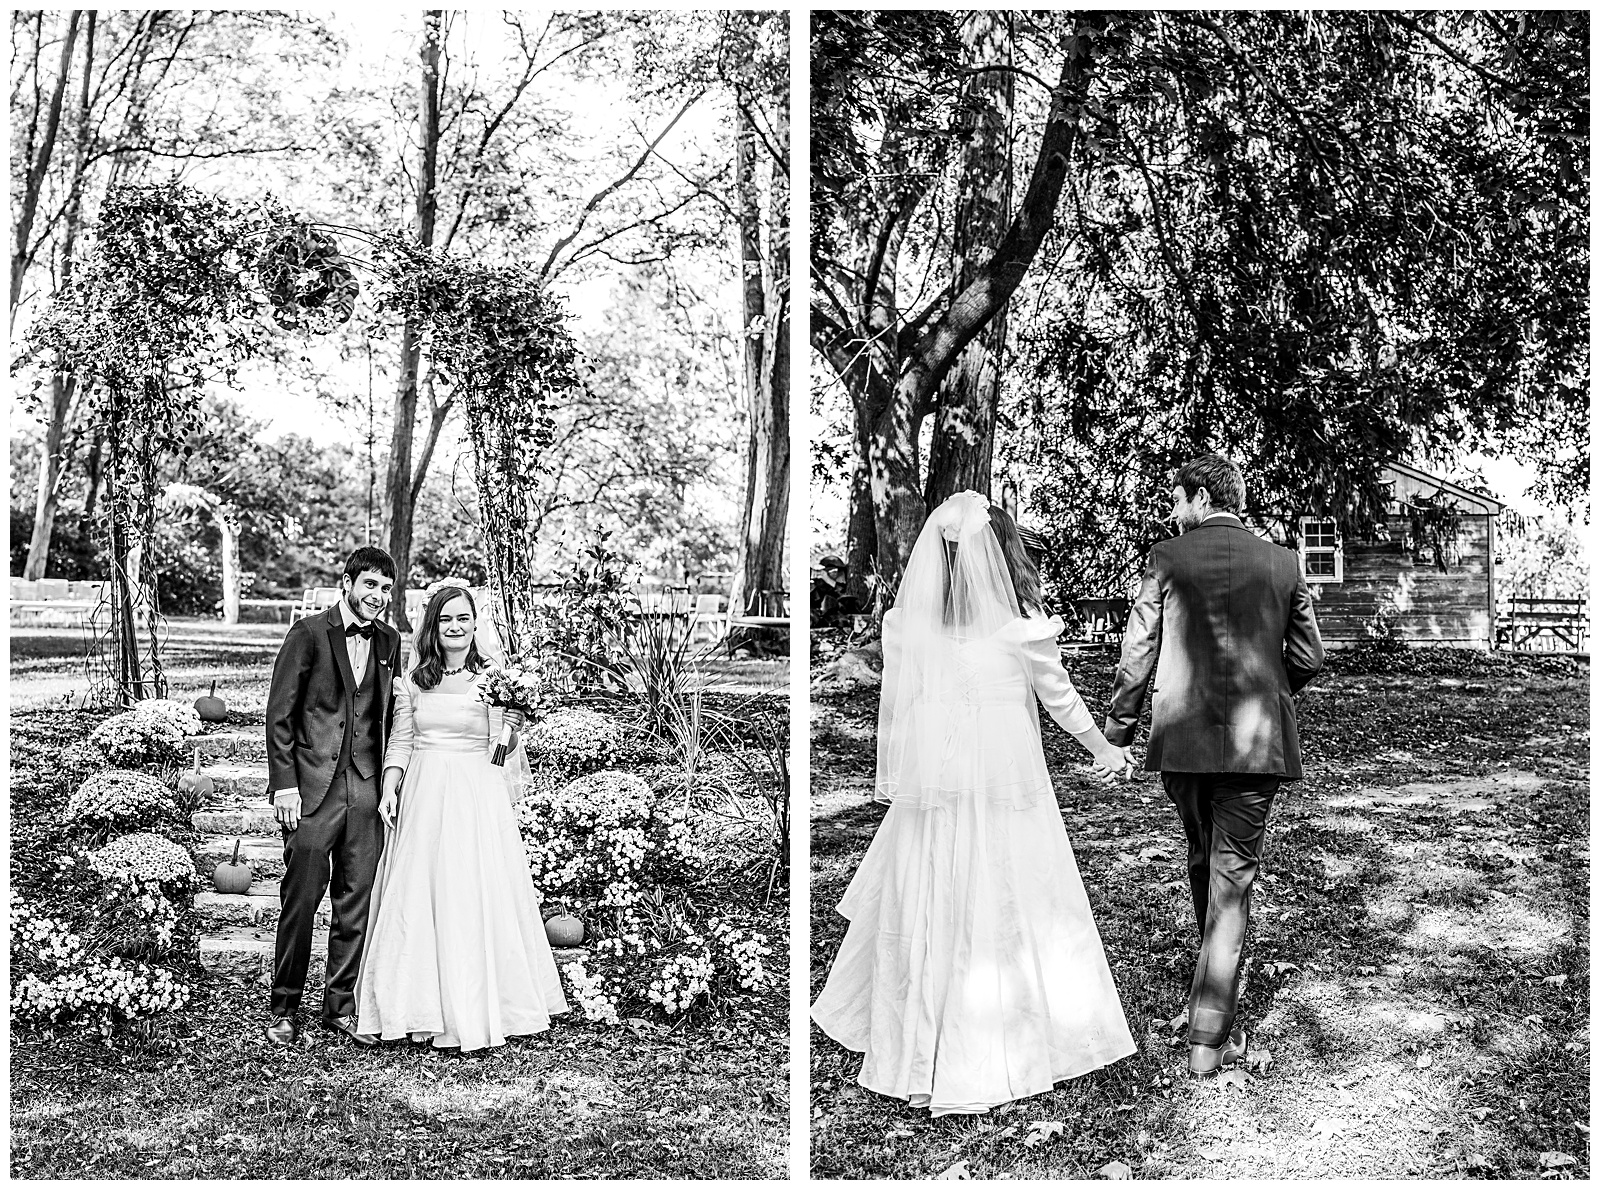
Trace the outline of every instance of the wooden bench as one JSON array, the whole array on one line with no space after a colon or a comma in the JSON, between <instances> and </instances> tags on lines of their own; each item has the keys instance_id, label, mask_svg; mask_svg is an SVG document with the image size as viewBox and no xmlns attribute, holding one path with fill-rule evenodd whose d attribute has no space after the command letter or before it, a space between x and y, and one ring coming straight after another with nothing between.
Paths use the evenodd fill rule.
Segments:
<instances>
[{"instance_id":1,"label":"wooden bench","mask_svg":"<svg viewBox=\"0 0 1600 1190\"><path fill-rule=\"evenodd\" d=\"M1508 612L1506 619L1496 630L1497 644L1513 650L1544 651L1584 651L1587 625L1584 598L1550 598L1513 596L1506 604Z\"/></svg>"}]
</instances>

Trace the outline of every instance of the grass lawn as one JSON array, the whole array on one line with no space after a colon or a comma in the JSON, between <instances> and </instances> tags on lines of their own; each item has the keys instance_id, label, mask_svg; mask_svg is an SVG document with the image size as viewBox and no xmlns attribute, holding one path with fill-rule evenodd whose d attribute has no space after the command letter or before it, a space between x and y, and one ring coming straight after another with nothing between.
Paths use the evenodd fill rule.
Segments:
<instances>
[{"instance_id":1,"label":"grass lawn","mask_svg":"<svg viewBox=\"0 0 1600 1190\"><path fill-rule=\"evenodd\" d=\"M811 1167L816 1178L925 1178L950 1170L987 1178L1088 1178L1113 1161L1146 1178L1589 1177L1589 670L1586 662L1421 650L1395 672L1369 672L1339 655L1299 700L1307 776L1281 793L1269 822L1262 877L1257 885L1240 1017L1262 1062L1221 1079L1194 1080L1183 1070L1184 1049L1165 1022L1183 1012L1198 938L1185 880L1182 830L1153 773L1130 786L1103 787L1086 772L1084 752L1051 723L1044 728L1057 794L1139 1053L1104 1070L986 1115L931 1118L855 1083L862 1059L811 1029ZM885 810L870 803L876 691L812 704L812 994L819 990L847 923L833 911ZM1104 709L1115 659L1103 654L1069 666L1091 710Z\"/></svg>"},{"instance_id":2,"label":"grass lawn","mask_svg":"<svg viewBox=\"0 0 1600 1190\"><path fill-rule=\"evenodd\" d=\"M10 1051L12 1178L771 1178L788 1176L788 982L672 1028L595 1026L571 1011L544 1034L465 1056L401 1042L365 1050L312 1024L298 1046L279 1050L259 1035L268 1018L266 989L255 981L209 973L194 962L186 969L195 989L187 1007L105 1040L68 1027L53 1032L14 1026ZM100 715L70 709L74 649L57 632L12 637L11 880L25 894L43 889L61 836L55 821L69 790L51 760L63 742L84 737ZM175 633L168 657L175 697L191 698L220 673L235 727L260 723L267 671L284 628L246 626L236 634L188 624ZM774 949L767 969L787 972L787 902L759 910ZM731 682L782 690L788 681L779 664L735 662L726 668ZM321 988L314 978L305 999L313 1016Z\"/></svg>"}]
</instances>

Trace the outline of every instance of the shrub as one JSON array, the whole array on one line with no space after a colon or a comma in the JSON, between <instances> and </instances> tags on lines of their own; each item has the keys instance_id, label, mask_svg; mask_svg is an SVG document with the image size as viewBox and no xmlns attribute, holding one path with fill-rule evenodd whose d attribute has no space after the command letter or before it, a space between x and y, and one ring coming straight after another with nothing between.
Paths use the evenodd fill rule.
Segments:
<instances>
[{"instance_id":1,"label":"shrub","mask_svg":"<svg viewBox=\"0 0 1600 1190\"><path fill-rule=\"evenodd\" d=\"M658 1012L669 1019L680 1017L698 1007L720 1005L765 991L774 981L763 960L773 953L766 934L717 916L700 926L686 905L667 905L635 930L621 936L601 939L593 946L598 956L589 963L574 961L562 967L576 999L588 1020L614 1024L625 1018Z\"/></svg>"},{"instance_id":2,"label":"shrub","mask_svg":"<svg viewBox=\"0 0 1600 1190\"><path fill-rule=\"evenodd\" d=\"M105 757L108 763L121 767L135 767L176 762L182 760L185 737L201 731L198 713L190 706L169 699L142 701L132 709L106 719L90 733L87 743Z\"/></svg>"},{"instance_id":3,"label":"shrub","mask_svg":"<svg viewBox=\"0 0 1600 1190\"><path fill-rule=\"evenodd\" d=\"M93 871L108 879L126 878L154 884L170 892L180 892L192 884L196 876L193 860L188 850L162 835L148 832L138 832L117 838L98 850L87 854L85 861Z\"/></svg>"},{"instance_id":4,"label":"shrub","mask_svg":"<svg viewBox=\"0 0 1600 1190\"><path fill-rule=\"evenodd\" d=\"M696 1007L763 990L771 980L760 960L771 953L767 937L722 916L700 923L683 893L707 874L709 862L687 808L679 800L663 801L637 775L609 770L582 777L556 790L534 790L519 808L519 821L535 883L545 895L586 902L595 935L592 959L563 965L570 988L588 1019L616 1024L625 1016L659 1011L670 1019Z\"/></svg>"},{"instance_id":5,"label":"shrub","mask_svg":"<svg viewBox=\"0 0 1600 1190\"><path fill-rule=\"evenodd\" d=\"M518 808L519 823L534 882L544 895L589 900L604 908L629 912L658 887L683 887L700 878L708 859L694 841L685 808L659 803L645 781L636 775L608 769L577 779L556 790L534 788Z\"/></svg>"},{"instance_id":6,"label":"shrub","mask_svg":"<svg viewBox=\"0 0 1600 1190\"><path fill-rule=\"evenodd\" d=\"M95 831L130 830L155 824L174 815L177 809L173 793L159 781L143 773L120 770L109 770L91 775L70 795L63 816L68 823L85 826Z\"/></svg>"},{"instance_id":7,"label":"shrub","mask_svg":"<svg viewBox=\"0 0 1600 1190\"><path fill-rule=\"evenodd\" d=\"M176 974L155 960L173 951L182 913L174 897L187 887L194 870L186 852L159 836L134 834L98 852L58 857L59 876L51 888L53 907L28 903L13 892L10 899L12 1020L27 1023L60 1023L79 1018L107 1036L115 1025L177 1008L187 1001L189 990ZM158 839L161 846L129 842Z\"/></svg>"},{"instance_id":8,"label":"shrub","mask_svg":"<svg viewBox=\"0 0 1600 1190\"><path fill-rule=\"evenodd\" d=\"M527 744L530 761L542 762L570 777L609 767L615 763L624 751L624 730L617 721L602 713L582 708L567 708L552 712L528 729Z\"/></svg>"},{"instance_id":9,"label":"shrub","mask_svg":"<svg viewBox=\"0 0 1600 1190\"><path fill-rule=\"evenodd\" d=\"M621 689L617 668L621 642L636 601L628 594L621 558L606 546L607 532L578 559L562 583L559 604L545 624L542 636L543 671L555 690L579 694L601 689Z\"/></svg>"}]
</instances>

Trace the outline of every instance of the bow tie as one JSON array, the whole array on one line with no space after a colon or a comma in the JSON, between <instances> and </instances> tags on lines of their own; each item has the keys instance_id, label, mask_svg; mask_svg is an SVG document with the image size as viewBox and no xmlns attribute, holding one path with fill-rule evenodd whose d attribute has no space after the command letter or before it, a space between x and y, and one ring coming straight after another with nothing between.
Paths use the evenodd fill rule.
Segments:
<instances>
[{"instance_id":1,"label":"bow tie","mask_svg":"<svg viewBox=\"0 0 1600 1190\"><path fill-rule=\"evenodd\" d=\"M347 638L358 636L366 640L370 641L374 634L374 626L371 622L363 624L350 624L345 627L345 634Z\"/></svg>"}]
</instances>

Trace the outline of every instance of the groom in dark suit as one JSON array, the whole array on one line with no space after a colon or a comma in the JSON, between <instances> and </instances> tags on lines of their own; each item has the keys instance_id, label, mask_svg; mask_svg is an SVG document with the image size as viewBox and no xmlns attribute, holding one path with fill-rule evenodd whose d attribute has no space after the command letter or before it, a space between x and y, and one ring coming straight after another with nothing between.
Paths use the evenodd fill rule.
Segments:
<instances>
[{"instance_id":1,"label":"groom in dark suit","mask_svg":"<svg viewBox=\"0 0 1600 1190\"><path fill-rule=\"evenodd\" d=\"M1202 941L1191 985L1188 1013L1189 1069L1206 1074L1245 1055L1246 1039L1234 1026L1239 967L1267 817L1279 785L1302 776L1293 695L1323 667L1324 653L1308 589L1295 552L1256 537L1238 519L1245 498L1242 473L1229 459L1212 453L1185 463L1174 476L1172 517L1181 534L1153 547L1126 627L1104 734L1115 746L1131 746L1152 670L1155 678L1145 769L1159 773L1187 834L1189 882Z\"/></svg>"},{"instance_id":2,"label":"groom in dark suit","mask_svg":"<svg viewBox=\"0 0 1600 1190\"><path fill-rule=\"evenodd\" d=\"M287 1046L300 1035L297 1019L309 962L317 907L331 883L332 914L322 1009L324 1022L365 1045L375 1041L356 1031L354 990L365 938L369 903L384 838L378 807L383 756L392 718L394 677L400 663L400 633L377 619L387 607L397 570L391 557L381 549L364 546L349 555L341 580L341 600L327 611L292 624L274 664L266 714L269 790L284 837L286 871L281 883L268 1040Z\"/></svg>"}]
</instances>

